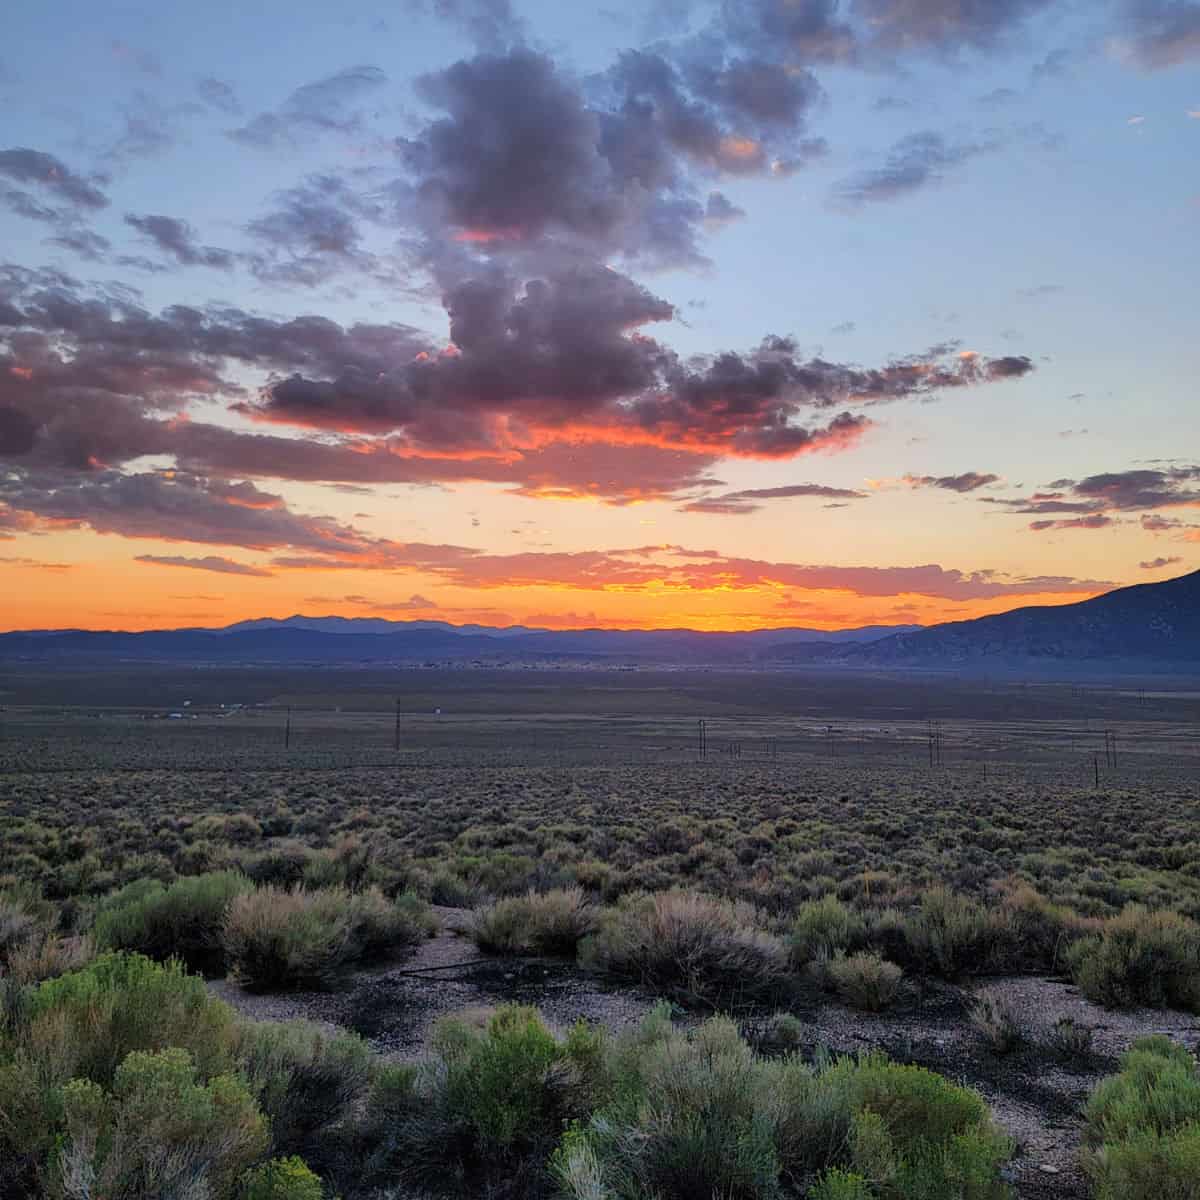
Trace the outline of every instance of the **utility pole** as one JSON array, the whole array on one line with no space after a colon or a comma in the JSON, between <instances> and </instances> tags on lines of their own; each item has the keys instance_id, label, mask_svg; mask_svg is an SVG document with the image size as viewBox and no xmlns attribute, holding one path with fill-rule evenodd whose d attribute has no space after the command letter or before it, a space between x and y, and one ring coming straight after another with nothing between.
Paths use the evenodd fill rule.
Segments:
<instances>
[{"instance_id":1,"label":"utility pole","mask_svg":"<svg viewBox=\"0 0 1200 1200\"><path fill-rule=\"evenodd\" d=\"M705 759L707 750L706 724L704 719L698 719L698 740L699 758Z\"/></svg>"},{"instance_id":2,"label":"utility pole","mask_svg":"<svg viewBox=\"0 0 1200 1200\"><path fill-rule=\"evenodd\" d=\"M291 717L292 709L290 705L287 708L287 714L285 724L285 750L290 748L291 722Z\"/></svg>"},{"instance_id":3,"label":"utility pole","mask_svg":"<svg viewBox=\"0 0 1200 1200\"><path fill-rule=\"evenodd\" d=\"M393 748L398 753L400 746L401 700L397 697L395 707L395 712L394 735Z\"/></svg>"}]
</instances>

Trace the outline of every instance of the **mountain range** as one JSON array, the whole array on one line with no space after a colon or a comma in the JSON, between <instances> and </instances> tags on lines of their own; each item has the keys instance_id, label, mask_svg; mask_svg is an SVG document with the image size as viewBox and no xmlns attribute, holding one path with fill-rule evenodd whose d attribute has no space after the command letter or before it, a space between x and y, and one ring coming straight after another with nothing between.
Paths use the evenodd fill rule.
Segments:
<instances>
[{"instance_id":1,"label":"mountain range","mask_svg":"<svg viewBox=\"0 0 1200 1200\"><path fill-rule=\"evenodd\" d=\"M1200 674L1200 575L1200 571L1164 582L1123 588L1089 600L1063 606L1022 608L1002 614L925 628L877 626L831 631L797 628L709 633L685 629L637 630L556 630L518 626L502 627L331 616L242 621L223 628L133 632L41 630L0 634L0 660L51 663L147 662L383 665L390 664L591 662L623 666L640 664L807 665L869 669L934 669L967 672L1133 670L1149 673Z\"/></svg>"}]
</instances>

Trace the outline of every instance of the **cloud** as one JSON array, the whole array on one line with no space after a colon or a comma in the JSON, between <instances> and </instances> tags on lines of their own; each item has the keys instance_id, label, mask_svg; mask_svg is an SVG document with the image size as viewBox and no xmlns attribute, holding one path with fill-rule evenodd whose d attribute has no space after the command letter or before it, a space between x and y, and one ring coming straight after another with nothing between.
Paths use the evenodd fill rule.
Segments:
<instances>
[{"instance_id":1,"label":"cloud","mask_svg":"<svg viewBox=\"0 0 1200 1200\"><path fill-rule=\"evenodd\" d=\"M341 596L311 596L305 598L306 603L344 605L381 612L429 611L438 609L438 604L416 593L405 599L393 601L381 600L356 594Z\"/></svg>"},{"instance_id":2,"label":"cloud","mask_svg":"<svg viewBox=\"0 0 1200 1200\"><path fill-rule=\"evenodd\" d=\"M953 600L983 599L1048 592L1093 594L1106 586L1103 582L1062 577L1006 577L990 571L966 573L932 564L910 567L852 567L770 562L672 546L603 551L539 552L493 555L458 547L408 545L400 551L399 557L418 569L464 587L487 588L564 585L586 590L637 590L647 587L687 590L717 587L733 591L780 587L840 591L871 597L911 594Z\"/></svg>"},{"instance_id":3,"label":"cloud","mask_svg":"<svg viewBox=\"0 0 1200 1200\"><path fill-rule=\"evenodd\" d=\"M691 501L681 506L680 511L729 515L741 515L758 511L762 506L761 501L806 497L841 500L841 499L863 499L868 494L860 491L814 484L799 484L768 488L743 490Z\"/></svg>"},{"instance_id":4,"label":"cloud","mask_svg":"<svg viewBox=\"0 0 1200 1200\"><path fill-rule=\"evenodd\" d=\"M999 148L997 142L951 144L940 134L930 130L909 135L895 143L880 167L860 172L841 181L834 189L834 198L839 205L853 209L871 203L895 200L927 187L942 183L947 174L974 158Z\"/></svg>"},{"instance_id":5,"label":"cloud","mask_svg":"<svg viewBox=\"0 0 1200 1200\"><path fill-rule=\"evenodd\" d=\"M274 572L220 556L209 556L194 558L181 556L137 555L134 561L154 565L198 569L218 573L259 577L272 577Z\"/></svg>"},{"instance_id":6,"label":"cloud","mask_svg":"<svg viewBox=\"0 0 1200 1200\"><path fill-rule=\"evenodd\" d=\"M248 223L245 231L260 246L258 250L243 257L255 275L264 282L295 286L317 286L345 270L369 272L377 265L373 256L366 252L358 222L359 203L340 178L332 175L314 175L301 184L276 194L271 212Z\"/></svg>"},{"instance_id":7,"label":"cloud","mask_svg":"<svg viewBox=\"0 0 1200 1200\"><path fill-rule=\"evenodd\" d=\"M1073 513L1094 516L1115 512L1142 512L1173 507L1200 507L1200 466L1172 466L1161 469L1145 468L1094 474L1081 480L1061 479L1053 481L1046 490L1021 499L984 497L984 502L1003 506L1015 512L1038 515L1061 513ZM1161 518L1143 518L1143 526L1149 520L1166 520Z\"/></svg>"},{"instance_id":8,"label":"cloud","mask_svg":"<svg viewBox=\"0 0 1200 1200\"><path fill-rule=\"evenodd\" d=\"M1143 70L1150 71L1174 67L1200 58L1200 4L1193 0L1124 0L1118 37L1115 43L1119 53Z\"/></svg>"},{"instance_id":9,"label":"cloud","mask_svg":"<svg viewBox=\"0 0 1200 1200\"><path fill-rule=\"evenodd\" d=\"M875 69L905 56L928 54L951 59L965 53L990 54L1009 49L1028 20L1053 6L1055 0L852 0L844 4L833 0L723 0L715 33L760 54L797 62L849 65Z\"/></svg>"},{"instance_id":10,"label":"cloud","mask_svg":"<svg viewBox=\"0 0 1200 1200\"><path fill-rule=\"evenodd\" d=\"M710 467L719 457L782 458L853 447L872 426L869 410L876 405L1018 378L1033 369L1029 358L985 356L944 346L873 369L801 356L790 339L772 337L750 352L682 358L643 330L672 317L673 307L619 272L586 264L520 284L502 271L468 279L445 294L452 342L439 347L420 331L397 323L343 326L315 315L275 321L232 308L175 306L153 316L126 293L89 289L58 272L0 271L0 406L24 417L6 417L7 458L28 471L116 469L142 456L168 457L196 476L235 475L347 483L488 481L513 485L527 495L584 495L612 501L663 497L710 483ZM324 432L321 437L248 431L196 418L188 409L196 399L225 404L263 423Z\"/></svg>"},{"instance_id":11,"label":"cloud","mask_svg":"<svg viewBox=\"0 0 1200 1200\"><path fill-rule=\"evenodd\" d=\"M190 102L168 106L154 96L139 89L123 107L121 112L122 130L102 154L106 160L121 165L135 159L146 159L160 156L172 149L181 138L181 120L192 115L197 106Z\"/></svg>"},{"instance_id":12,"label":"cloud","mask_svg":"<svg viewBox=\"0 0 1200 1200\"><path fill-rule=\"evenodd\" d=\"M80 209L100 210L109 204L108 197L93 183L72 171L63 162L52 155L29 148L0 149L0 174L19 183L35 185Z\"/></svg>"},{"instance_id":13,"label":"cloud","mask_svg":"<svg viewBox=\"0 0 1200 1200\"><path fill-rule=\"evenodd\" d=\"M1023 299L1037 299L1062 293L1065 289L1061 284L1047 283L1019 289L1017 295Z\"/></svg>"},{"instance_id":14,"label":"cloud","mask_svg":"<svg viewBox=\"0 0 1200 1200\"><path fill-rule=\"evenodd\" d=\"M347 134L360 132L364 125L363 113L357 106L363 98L383 85L388 78L380 68L368 64L348 68L317 81L301 86L291 93L278 110L259 114L246 124L227 132L230 138L249 147L272 150L295 149L312 136L332 133Z\"/></svg>"},{"instance_id":15,"label":"cloud","mask_svg":"<svg viewBox=\"0 0 1200 1200\"><path fill-rule=\"evenodd\" d=\"M1031 17L1050 8L1055 0L899 0L855 0L854 11L870 30L871 40L879 50L898 53L927 50L945 54L968 50L989 52L1004 48L1018 28Z\"/></svg>"},{"instance_id":16,"label":"cloud","mask_svg":"<svg viewBox=\"0 0 1200 1200\"><path fill-rule=\"evenodd\" d=\"M1029 528L1034 531L1083 529L1090 530L1105 528L1115 524L1111 517L1101 514L1092 514L1082 517L1063 519L1038 520L1030 523Z\"/></svg>"},{"instance_id":17,"label":"cloud","mask_svg":"<svg viewBox=\"0 0 1200 1200\"><path fill-rule=\"evenodd\" d=\"M68 223L59 227L59 233L48 239L47 243L70 251L82 259L93 262L103 261L112 247L108 239L86 228Z\"/></svg>"},{"instance_id":18,"label":"cloud","mask_svg":"<svg viewBox=\"0 0 1200 1200\"><path fill-rule=\"evenodd\" d=\"M525 36L525 23L515 13L510 0L406 0L408 10L422 15L430 13L466 34L480 50L493 52L522 41Z\"/></svg>"},{"instance_id":19,"label":"cloud","mask_svg":"<svg viewBox=\"0 0 1200 1200\"><path fill-rule=\"evenodd\" d=\"M258 490L243 482L240 495L221 481L169 473L124 474L102 471L83 475L49 475L0 479L0 505L32 518L35 528L51 529L88 528L95 532L125 537L199 543L262 550L289 548L324 554L362 554L371 541L348 526L326 517L305 517L291 513L279 498L258 493L267 503L260 505L245 502L246 489Z\"/></svg>"},{"instance_id":20,"label":"cloud","mask_svg":"<svg viewBox=\"0 0 1200 1200\"><path fill-rule=\"evenodd\" d=\"M810 72L755 58L728 57L724 43L707 42L677 53L663 50L626 51L609 70L580 85L546 56L521 46L502 55L481 55L418 79L418 96L441 113L414 137L396 141L409 181L392 189L396 220L420 228L441 271L475 247L494 255L571 250L604 261L614 253L652 268L703 263L698 241L707 221L735 216L727 202L707 201L713 179L732 176L784 176L824 153L824 143L806 136L807 116L822 94Z\"/></svg>"},{"instance_id":21,"label":"cloud","mask_svg":"<svg viewBox=\"0 0 1200 1200\"><path fill-rule=\"evenodd\" d=\"M1170 566L1174 566L1183 562L1182 558L1173 556L1171 557L1157 557L1151 560L1139 562L1139 567L1144 570L1159 570Z\"/></svg>"},{"instance_id":22,"label":"cloud","mask_svg":"<svg viewBox=\"0 0 1200 1200\"><path fill-rule=\"evenodd\" d=\"M934 487L962 494L972 492L999 482L1001 477L995 474L985 474L971 471L956 475L938 477L906 475L904 481L914 487Z\"/></svg>"},{"instance_id":23,"label":"cloud","mask_svg":"<svg viewBox=\"0 0 1200 1200\"><path fill-rule=\"evenodd\" d=\"M230 115L239 115L242 110L233 88L229 83L209 75L196 81L196 92L206 104L220 112Z\"/></svg>"},{"instance_id":24,"label":"cloud","mask_svg":"<svg viewBox=\"0 0 1200 1200\"><path fill-rule=\"evenodd\" d=\"M233 266L234 256L230 251L198 244L194 229L185 221L163 215L150 214L138 215L129 212L124 219L125 223L146 237L164 253L182 265L191 266L202 266L228 270Z\"/></svg>"}]
</instances>

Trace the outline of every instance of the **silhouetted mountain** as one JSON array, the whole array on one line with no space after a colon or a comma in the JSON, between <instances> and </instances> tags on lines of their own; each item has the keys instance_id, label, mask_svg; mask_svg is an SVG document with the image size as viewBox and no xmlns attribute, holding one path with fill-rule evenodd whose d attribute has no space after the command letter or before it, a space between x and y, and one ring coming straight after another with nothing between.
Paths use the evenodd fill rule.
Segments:
<instances>
[{"instance_id":1,"label":"silhouetted mountain","mask_svg":"<svg viewBox=\"0 0 1200 1200\"><path fill-rule=\"evenodd\" d=\"M895 627L871 627L849 630L774 629L734 633L712 633L687 630L594 630L554 631L516 626L498 629L427 621L405 622L379 619L295 616L284 620L268 619L241 622L222 629L187 629L143 632L35 631L0 635L0 658L47 661L162 661L208 663L371 663L479 660L528 662L556 659L620 662L745 663L774 659L780 647L832 645L866 642L895 633Z\"/></svg>"},{"instance_id":2,"label":"silhouetted mountain","mask_svg":"<svg viewBox=\"0 0 1200 1200\"><path fill-rule=\"evenodd\" d=\"M838 657L847 664L860 666L953 668L1087 667L1112 666L1195 674L1200 668L1200 575L1199 571L1168 581L1123 588L1089 600L1063 606L1021 608L998 615L940 625L914 632L906 632L850 649Z\"/></svg>"}]
</instances>

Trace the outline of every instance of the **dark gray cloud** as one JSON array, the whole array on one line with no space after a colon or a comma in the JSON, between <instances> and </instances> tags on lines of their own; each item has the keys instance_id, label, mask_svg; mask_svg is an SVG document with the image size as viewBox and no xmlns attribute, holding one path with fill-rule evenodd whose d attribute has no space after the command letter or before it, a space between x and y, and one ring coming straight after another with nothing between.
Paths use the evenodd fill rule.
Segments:
<instances>
[{"instance_id":1,"label":"dark gray cloud","mask_svg":"<svg viewBox=\"0 0 1200 1200\"><path fill-rule=\"evenodd\" d=\"M147 238L161 251L183 266L202 266L226 270L231 269L234 264L234 255L229 251L199 244L194 229L186 221L158 214L138 214L128 213L124 219L126 224Z\"/></svg>"},{"instance_id":2,"label":"dark gray cloud","mask_svg":"<svg viewBox=\"0 0 1200 1200\"><path fill-rule=\"evenodd\" d=\"M53 237L46 239L47 243L69 251L83 259L92 262L104 261L111 247L109 240L89 229L67 221L60 226L59 230Z\"/></svg>"},{"instance_id":3,"label":"dark gray cloud","mask_svg":"<svg viewBox=\"0 0 1200 1200\"><path fill-rule=\"evenodd\" d=\"M807 115L821 93L812 75L758 60L727 58L721 46L674 57L654 51L630 51L583 87L559 70L549 57L524 48L463 61L418 80L418 95L443 113L414 137L396 143L409 181L393 189L397 221L418 226L432 242L511 256L564 247L602 259L616 252L650 267L701 263L698 239L708 215L705 182L723 176L786 174L824 151L824 143L805 135Z\"/></svg>"},{"instance_id":4,"label":"dark gray cloud","mask_svg":"<svg viewBox=\"0 0 1200 1200\"><path fill-rule=\"evenodd\" d=\"M1060 519L1047 519L1031 522L1029 526L1031 531L1095 530L1109 527L1115 523L1113 518L1104 514L1097 513L1079 517Z\"/></svg>"},{"instance_id":5,"label":"dark gray cloud","mask_svg":"<svg viewBox=\"0 0 1200 1200\"><path fill-rule=\"evenodd\" d=\"M1124 46L1133 62L1144 70L1155 70L1177 66L1200 58L1200 3L1195 0L1124 0L1121 29Z\"/></svg>"},{"instance_id":6,"label":"dark gray cloud","mask_svg":"<svg viewBox=\"0 0 1200 1200\"><path fill-rule=\"evenodd\" d=\"M904 481L915 487L934 487L962 494L972 492L999 482L1000 475L970 471L956 475L940 476L923 476L905 475Z\"/></svg>"},{"instance_id":7,"label":"dark gray cloud","mask_svg":"<svg viewBox=\"0 0 1200 1200\"><path fill-rule=\"evenodd\" d=\"M719 34L765 58L804 63L846 63L855 60L860 54L859 34L849 21L843 18L842 5L835 0L721 0Z\"/></svg>"},{"instance_id":8,"label":"dark gray cloud","mask_svg":"<svg viewBox=\"0 0 1200 1200\"><path fill-rule=\"evenodd\" d=\"M732 515L748 514L759 510L765 501L798 498L819 498L829 500L863 499L868 494L860 491L815 484L796 484L770 488L742 490L694 500L682 505L680 511Z\"/></svg>"},{"instance_id":9,"label":"dark gray cloud","mask_svg":"<svg viewBox=\"0 0 1200 1200\"><path fill-rule=\"evenodd\" d=\"M1157 557L1151 560L1143 561L1139 562L1139 567L1144 570L1159 570L1171 566L1177 565L1182 563L1182 558L1174 556L1168 557Z\"/></svg>"},{"instance_id":10,"label":"dark gray cloud","mask_svg":"<svg viewBox=\"0 0 1200 1200\"><path fill-rule=\"evenodd\" d=\"M1128 512L1152 512L1163 508L1200 506L1200 466L1170 466L1162 468L1140 468L1117 472L1098 473L1077 481L1066 478L1053 481L1046 490L1035 492L1028 497L1007 499L986 498L986 502L999 505L1019 513L1038 515L1070 513L1091 516ZM1037 524L1037 528L1050 528L1051 522ZM1162 520L1166 518L1149 517L1142 520Z\"/></svg>"},{"instance_id":11,"label":"dark gray cloud","mask_svg":"<svg viewBox=\"0 0 1200 1200\"><path fill-rule=\"evenodd\" d=\"M204 570L216 573L258 577L272 577L274 573L269 570L220 556L213 555L201 557L153 555L137 555L135 561L152 565Z\"/></svg>"},{"instance_id":12,"label":"dark gray cloud","mask_svg":"<svg viewBox=\"0 0 1200 1200\"><path fill-rule=\"evenodd\" d=\"M230 131L228 136L239 143L259 149L294 149L315 135L358 133L364 128L364 115L359 106L362 100L385 83L388 76L379 68L368 64L348 68L315 82L298 87L276 111L259 114L246 124Z\"/></svg>"},{"instance_id":13,"label":"dark gray cloud","mask_svg":"<svg viewBox=\"0 0 1200 1200\"><path fill-rule=\"evenodd\" d=\"M247 224L246 231L258 248L242 257L254 275L265 282L304 287L318 286L346 270L369 274L378 268L377 258L365 250L359 217L379 218L379 211L354 194L342 179L332 174L310 176L306 181L275 196L272 210Z\"/></svg>"},{"instance_id":14,"label":"dark gray cloud","mask_svg":"<svg viewBox=\"0 0 1200 1200\"><path fill-rule=\"evenodd\" d=\"M852 209L871 203L895 200L929 186L940 184L948 174L977 156L998 149L997 142L948 143L941 134L930 130L909 135L894 144L881 166L861 172L844 180L835 187L834 195L836 203Z\"/></svg>"},{"instance_id":15,"label":"dark gray cloud","mask_svg":"<svg viewBox=\"0 0 1200 1200\"><path fill-rule=\"evenodd\" d=\"M111 470L81 474L44 474L34 478L8 476L0 480L0 505L27 514L47 527L86 527L100 534L239 547L257 550L288 548L321 554L363 554L370 548L371 540L331 518L302 516L291 512L280 502L263 508L231 498L226 484L177 473L170 477L156 473L122 474Z\"/></svg>"},{"instance_id":16,"label":"dark gray cloud","mask_svg":"<svg viewBox=\"0 0 1200 1200\"><path fill-rule=\"evenodd\" d=\"M110 202L104 192L94 183L74 172L55 156L25 147L0 150L0 174L21 184L36 185L78 208L95 210L105 208Z\"/></svg>"},{"instance_id":17,"label":"dark gray cloud","mask_svg":"<svg viewBox=\"0 0 1200 1200\"><path fill-rule=\"evenodd\" d=\"M342 326L314 315L279 322L232 308L174 306L154 316L125 292L95 292L56 272L0 270L0 407L24 417L6 417L5 458L24 471L101 473L147 455L167 456L195 476L275 477L357 484L481 480L509 483L528 495L589 494L611 501L666 496L712 484L710 466L722 455L781 458L853 445L871 426L862 408L1021 376L1033 367L1027 358L988 359L945 347L872 369L802 357L789 339L769 338L751 353L681 358L643 329L673 317L673 307L617 271L590 265L563 269L522 284L498 269L450 288L444 297L452 343L438 345L414 328L396 324ZM197 398L230 405L256 419L324 433L320 438L248 432L181 416ZM254 392L243 383L248 370L265 382Z\"/></svg>"}]
</instances>

